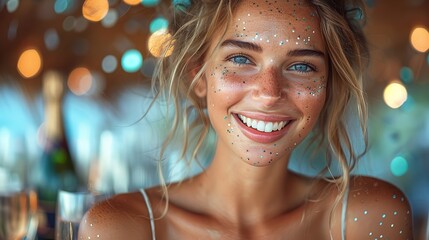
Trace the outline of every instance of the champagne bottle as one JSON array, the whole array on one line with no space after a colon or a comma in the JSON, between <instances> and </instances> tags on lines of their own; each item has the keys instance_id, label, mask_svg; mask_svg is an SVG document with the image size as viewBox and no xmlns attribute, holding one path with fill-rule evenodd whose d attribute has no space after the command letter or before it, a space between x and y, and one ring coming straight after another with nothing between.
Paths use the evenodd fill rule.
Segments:
<instances>
[{"instance_id":1,"label":"champagne bottle","mask_svg":"<svg viewBox=\"0 0 429 240\"><path fill-rule=\"evenodd\" d=\"M38 167L36 182L36 187L39 199L39 208L41 211L39 215L39 226L37 235L39 240L46 239L54 239L55 235L56 207L58 190L75 191L79 189L79 181L74 164L69 149L66 137L63 119L62 106L65 89L63 78L58 72L50 71L43 76L43 90L45 117L42 133L43 152Z\"/></svg>"}]
</instances>

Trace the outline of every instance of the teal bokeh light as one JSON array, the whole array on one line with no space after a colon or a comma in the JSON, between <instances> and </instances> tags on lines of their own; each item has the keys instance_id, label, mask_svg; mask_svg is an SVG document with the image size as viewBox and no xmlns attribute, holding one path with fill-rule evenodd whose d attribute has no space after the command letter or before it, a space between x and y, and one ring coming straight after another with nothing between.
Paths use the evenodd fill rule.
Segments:
<instances>
[{"instance_id":1,"label":"teal bokeh light","mask_svg":"<svg viewBox=\"0 0 429 240\"><path fill-rule=\"evenodd\" d=\"M191 4L190 0L173 0L172 2L174 7L175 6L189 7Z\"/></svg>"},{"instance_id":2,"label":"teal bokeh light","mask_svg":"<svg viewBox=\"0 0 429 240\"><path fill-rule=\"evenodd\" d=\"M142 55L138 50L134 49L129 49L131 50L127 50L123 55L121 60L121 64L124 71L132 73L132 72L136 72L141 68L143 63L143 59Z\"/></svg>"},{"instance_id":3,"label":"teal bokeh light","mask_svg":"<svg viewBox=\"0 0 429 240\"><path fill-rule=\"evenodd\" d=\"M157 17L159 18L155 18L150 24L150 32L153 33L159 30L163 29L167 29L168 27L168 20L162 17Z\"/></svg>"},{"instance_id":4,"label":"teal bokeh light","mask_svg":"<svg viewBox=\"0 0 429 240\"><path fill-rule=\"evenodd\" d=\"M405 175L408 170L408 164L407 160L403 157L401 156L397 156L392 160L390 165L390 169L393 175L399 177Z\"/></svg>"},{"instance_id":5,"label":"teal bokeh light","mask_svg":"<svg viewBox=\"0 0 429 240\"><path fill-rule=\"evenodd\" d=\"M409 83L413 81L414 77L413 70L410 68L405 66L401 68L400 72L400 76L401 80L405 83Z\"/></svg>"},{"instance_id":6,"label":"teal bokeh light","mask_svg":"<svg viewBox=\"0 0 429 240\"><path fill-rule=\"evenodd\" d=\"M54 6L54 10L57 14L64 13L67 9L68 5L68 1L66 0L56 0Z\"/></svg>"},{"instance_id":7,"label":"teal bokeh light","mask_svg":"<svg viewBox=\"0 0 429 240\"><path fill-rule=\"evenodd\" d=\"M155 6L159 4L160 0L142 0L142 5L146 6L147 7L151 7Z\"/></svg>"}]
</instances>

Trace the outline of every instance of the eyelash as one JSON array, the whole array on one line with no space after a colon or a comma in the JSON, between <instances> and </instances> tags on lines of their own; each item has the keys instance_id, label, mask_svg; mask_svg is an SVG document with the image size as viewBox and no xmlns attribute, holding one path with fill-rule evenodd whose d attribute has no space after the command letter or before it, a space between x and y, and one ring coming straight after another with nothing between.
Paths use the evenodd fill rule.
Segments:
<instances>
[{"instance_id":1,"label":"eyelash","mask_svg":"<svg viewBox=\"0 0 429 240\"><path fill-rule=\"evenodd\" d=\"M300 73L308 73L312 72L317 71L316 67L308 63L304 63L306 62L302 63L298 63L294 64L287 69L288 70L292 71L296 71ZM292 69L293 67L297 67L298 66L303 66L307 68L307 70L305 71L300 70L296 69Z\"/></svg>"},{"instance_id":2,"label":"eyelash","mask_svg":"<svg viewBox=\"0 0 429 240\"><path fill-rule=\"evenodd\" d=\"M244 65L252 64L252 62L249 57L244 54L240 53L238 54L234 54L227 57L226 60L232 62L234 64L239 66ZM236 62L236 59L234 62L234 58L242 58L246 60L246 62L244 63Z\"/></svg>"},{"instance_id":3,"label":"eyelash","mask_svg":"<svg viewBox=\"0 0 429 240\"><path fill-rule=\"evenodd\" d=\"M316 67L314 65L304 62L302 63L298 63L294 64L287 69L288 70L294 71L304 74L317 71ZM226 59L234 64L239 66L247 64L252 64L252 62L249 58L249 57L244 54L240 53L238 54L234 54L227 57ZM305 71L295 69L293 70L292 67L303 66L307 68L307 70ZM244 63L237 62L236 59L234 62L234 58L242 58L246 60L246 62Z\"/></svg>"}]
</instances>

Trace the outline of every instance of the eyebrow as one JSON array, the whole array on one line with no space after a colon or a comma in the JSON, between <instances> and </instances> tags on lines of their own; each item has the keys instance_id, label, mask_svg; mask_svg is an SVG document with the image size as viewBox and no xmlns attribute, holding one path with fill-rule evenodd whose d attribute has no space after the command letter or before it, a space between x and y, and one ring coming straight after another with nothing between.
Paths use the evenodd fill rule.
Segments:
<instances>
[{"instance_id":1,"label":"eyebrow","mask_svg":"<svg viewBox=\"0 0 429 240\"><path fill-rule=\"evenodd\" d=\"M224 41L223 41L220 47L229 46L237 47L250 50L257 52L262 52L262 47L259 45L254 43L242 41L236 40L228 39Z\"/></svg>"},{"instance_id":2,"label":"eyebrow","mask_svg":"<svg viewBox=\"0 0 429 240\"><path fill-rule=\"evenodd\" d=\"M287 55L292 57L305 56L310 56L323 57L326 55L321 51L313 49L294 49L296 50L289 51Z\"/></svg>"},{"instance_id":3,"label":"eyebrow","mask_svg":"<svg viewBox=\"0 0 429 240\"><path fill-rule=\"evenodd\" d=\"M237 47L258 52L262 52L263 50L261 46L260 45L255 43L236 40L230 39L226 39L228 40L223 41L220 46L222 47L227 46ZM291 57L308 56L324 57L325 55L322 51L314 49L295 49L288 52L287 55Z\"/></svg>"}]
</instances>

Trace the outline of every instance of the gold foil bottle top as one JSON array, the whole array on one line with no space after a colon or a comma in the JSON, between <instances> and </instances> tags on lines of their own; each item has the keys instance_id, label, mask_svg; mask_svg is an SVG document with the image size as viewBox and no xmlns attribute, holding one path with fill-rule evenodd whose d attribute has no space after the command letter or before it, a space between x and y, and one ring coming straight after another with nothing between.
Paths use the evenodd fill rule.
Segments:
<instances>
[{"instance_id":1,"label":"gold foil bottle top","mask_svg":"<svg viewBox=\"0 0 429 240\"><path fill-rule=\"evenodd\" d=\"M50 70L52 71L50 71L46 72L43 77L43 94L46 99L59 99L63 97L65 90L64 78L63 77L59 72Z\"/></svg>"}]
</instances>

